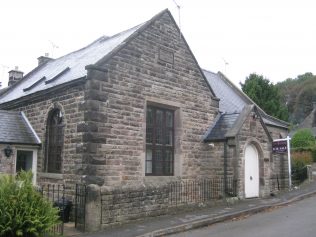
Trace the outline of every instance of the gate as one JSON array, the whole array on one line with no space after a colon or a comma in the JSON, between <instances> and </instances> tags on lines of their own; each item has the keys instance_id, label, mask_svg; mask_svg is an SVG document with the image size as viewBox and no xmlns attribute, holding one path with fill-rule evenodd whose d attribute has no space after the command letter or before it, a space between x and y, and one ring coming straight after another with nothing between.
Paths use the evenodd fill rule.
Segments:
<instances>
[{"instance_id":1,"label":"gate","mask_svg":"<svg viewBox=\"0 0 316 237\"><path fill-rule=\"evenodd\" d=\"M86 199L87 189L85 184L76 184L75 201L75 225L76 229L77 229L84 232L85 230L85 213Z\"/></svg>"},{"instance_id":2,"label":"gate","mask_svg":"<svg viewBox=\"0 0 316 237\"><path fill-rule=\"evenodd\" d=\"M60 213L60 217L62 221L58 224L52 227L53 228L49 231L48 235L52 234L55 236L63 235L64 230L65 210L64 199L65 201L65 186L61 184L46 184L48 185L43 185L38 187L38 190L44 198L45 198L55 206L59 207Z\"/></svg>"}]
</instances>

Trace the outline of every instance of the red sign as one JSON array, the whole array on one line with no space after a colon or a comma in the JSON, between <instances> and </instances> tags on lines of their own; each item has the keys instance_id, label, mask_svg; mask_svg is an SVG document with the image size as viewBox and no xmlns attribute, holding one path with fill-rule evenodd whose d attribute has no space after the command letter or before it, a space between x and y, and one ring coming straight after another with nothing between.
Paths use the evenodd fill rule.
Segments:
<instances>
[{"instance_id":1,"label":"red sign","mask_svg":"<svg viewBox=\"0 0 316 237\"><path fill-rule=\"evenodd\" d=\"M272 152L275 153L286 153L287 151L287 142L286 140L284 141L273 141L272 144Z\"/></svg>"}]
</instances>

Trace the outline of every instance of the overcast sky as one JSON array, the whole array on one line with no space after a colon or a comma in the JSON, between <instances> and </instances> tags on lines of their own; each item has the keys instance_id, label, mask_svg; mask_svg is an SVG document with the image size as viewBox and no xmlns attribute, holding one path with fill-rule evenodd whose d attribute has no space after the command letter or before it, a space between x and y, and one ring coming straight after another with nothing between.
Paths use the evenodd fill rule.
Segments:
<instances>
[{"instance_id":1,"label":"overcast sky","mask_svg":"<svg viewBox=\"0 0 316 237\"><path fill-rule=\"evenodd\" d=\"M180 7L180 25L183 34L201 67L214 72L221 71L236 84L244 81L249 74L255 72L263 75L275 83L308 72L316 73L316 0L311 0L175 0ZM51 57L56 58L81 48L103 35L109 36L142 23L166 8L170 10L179 25L179 12L174 0L0 0L0 80L3 86L7 86L8 71L17 66L26 74L37 65L37 58L48 52Z\"/></svg>"}]
</instances>

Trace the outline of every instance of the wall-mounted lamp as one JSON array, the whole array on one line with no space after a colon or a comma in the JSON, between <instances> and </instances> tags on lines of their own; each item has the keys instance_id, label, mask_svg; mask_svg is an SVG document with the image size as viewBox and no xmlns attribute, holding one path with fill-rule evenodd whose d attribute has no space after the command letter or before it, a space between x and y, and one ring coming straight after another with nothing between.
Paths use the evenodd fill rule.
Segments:
<instances>
[{"instance_id":1,"label":"wall-mounted lamp","mask_svg":"<svg viewBox=\"0 0 316 237\"><path fill-rule=\"evenodd\" d=\"M12 155L13 151L11 147L9 145L5 147L4 152L6 157L8 158Z\"/></svg>"},{"instance_id":2,"label":"wall-mounted lamp","mask_svg":"<svg viewBox=\"0 0 316 237\"><path fill-rule=\"evenodd\" d=\"M208 143L208 145L212 148L214 148L214 143Z\"/></svg>"}]
</instances>

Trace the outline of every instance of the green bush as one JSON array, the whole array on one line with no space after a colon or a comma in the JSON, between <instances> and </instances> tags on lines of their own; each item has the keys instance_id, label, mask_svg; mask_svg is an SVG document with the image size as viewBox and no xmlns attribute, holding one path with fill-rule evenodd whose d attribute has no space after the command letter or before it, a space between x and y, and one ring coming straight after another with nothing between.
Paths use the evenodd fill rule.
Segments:
<instances>
[{"instance_id":1,"label":"green bush","mask_svg":"<svg viewBox=\"0 0 316 237\"><path fill-rule=\"evenodd\" d=\"M291 147L294 148L309 148L315 146L315 139L312 133L309 129L300 129L294 134L291 140Z\"/></svg>"},{"instance_id":2,"label":"green bush","mask_svg":"<svg viewBox=\"0 0 316 237\"><path fill-rule=\"evenodd\" d=\"M292 179L299 182L303 182L306 178L307 180L307 168L305 163L304 160L297 159L293 159L292 162L291 167Z\"/></svg>"},{"instance_id":3,"label":"green bush","mask_svg":"<svg viewBox=\"0 0 316 237\"><path fill-rule=\"evenodd\" d=\"M32 184L32 176L31 172L22 172L16 177L9 175L0 175L0 236L9 236L13 237L20 236L39 236L50 231L53 226L59 223L58 209L53 207L51 203L47 200L36 190Z\"/></svg>"}]
</instances>

